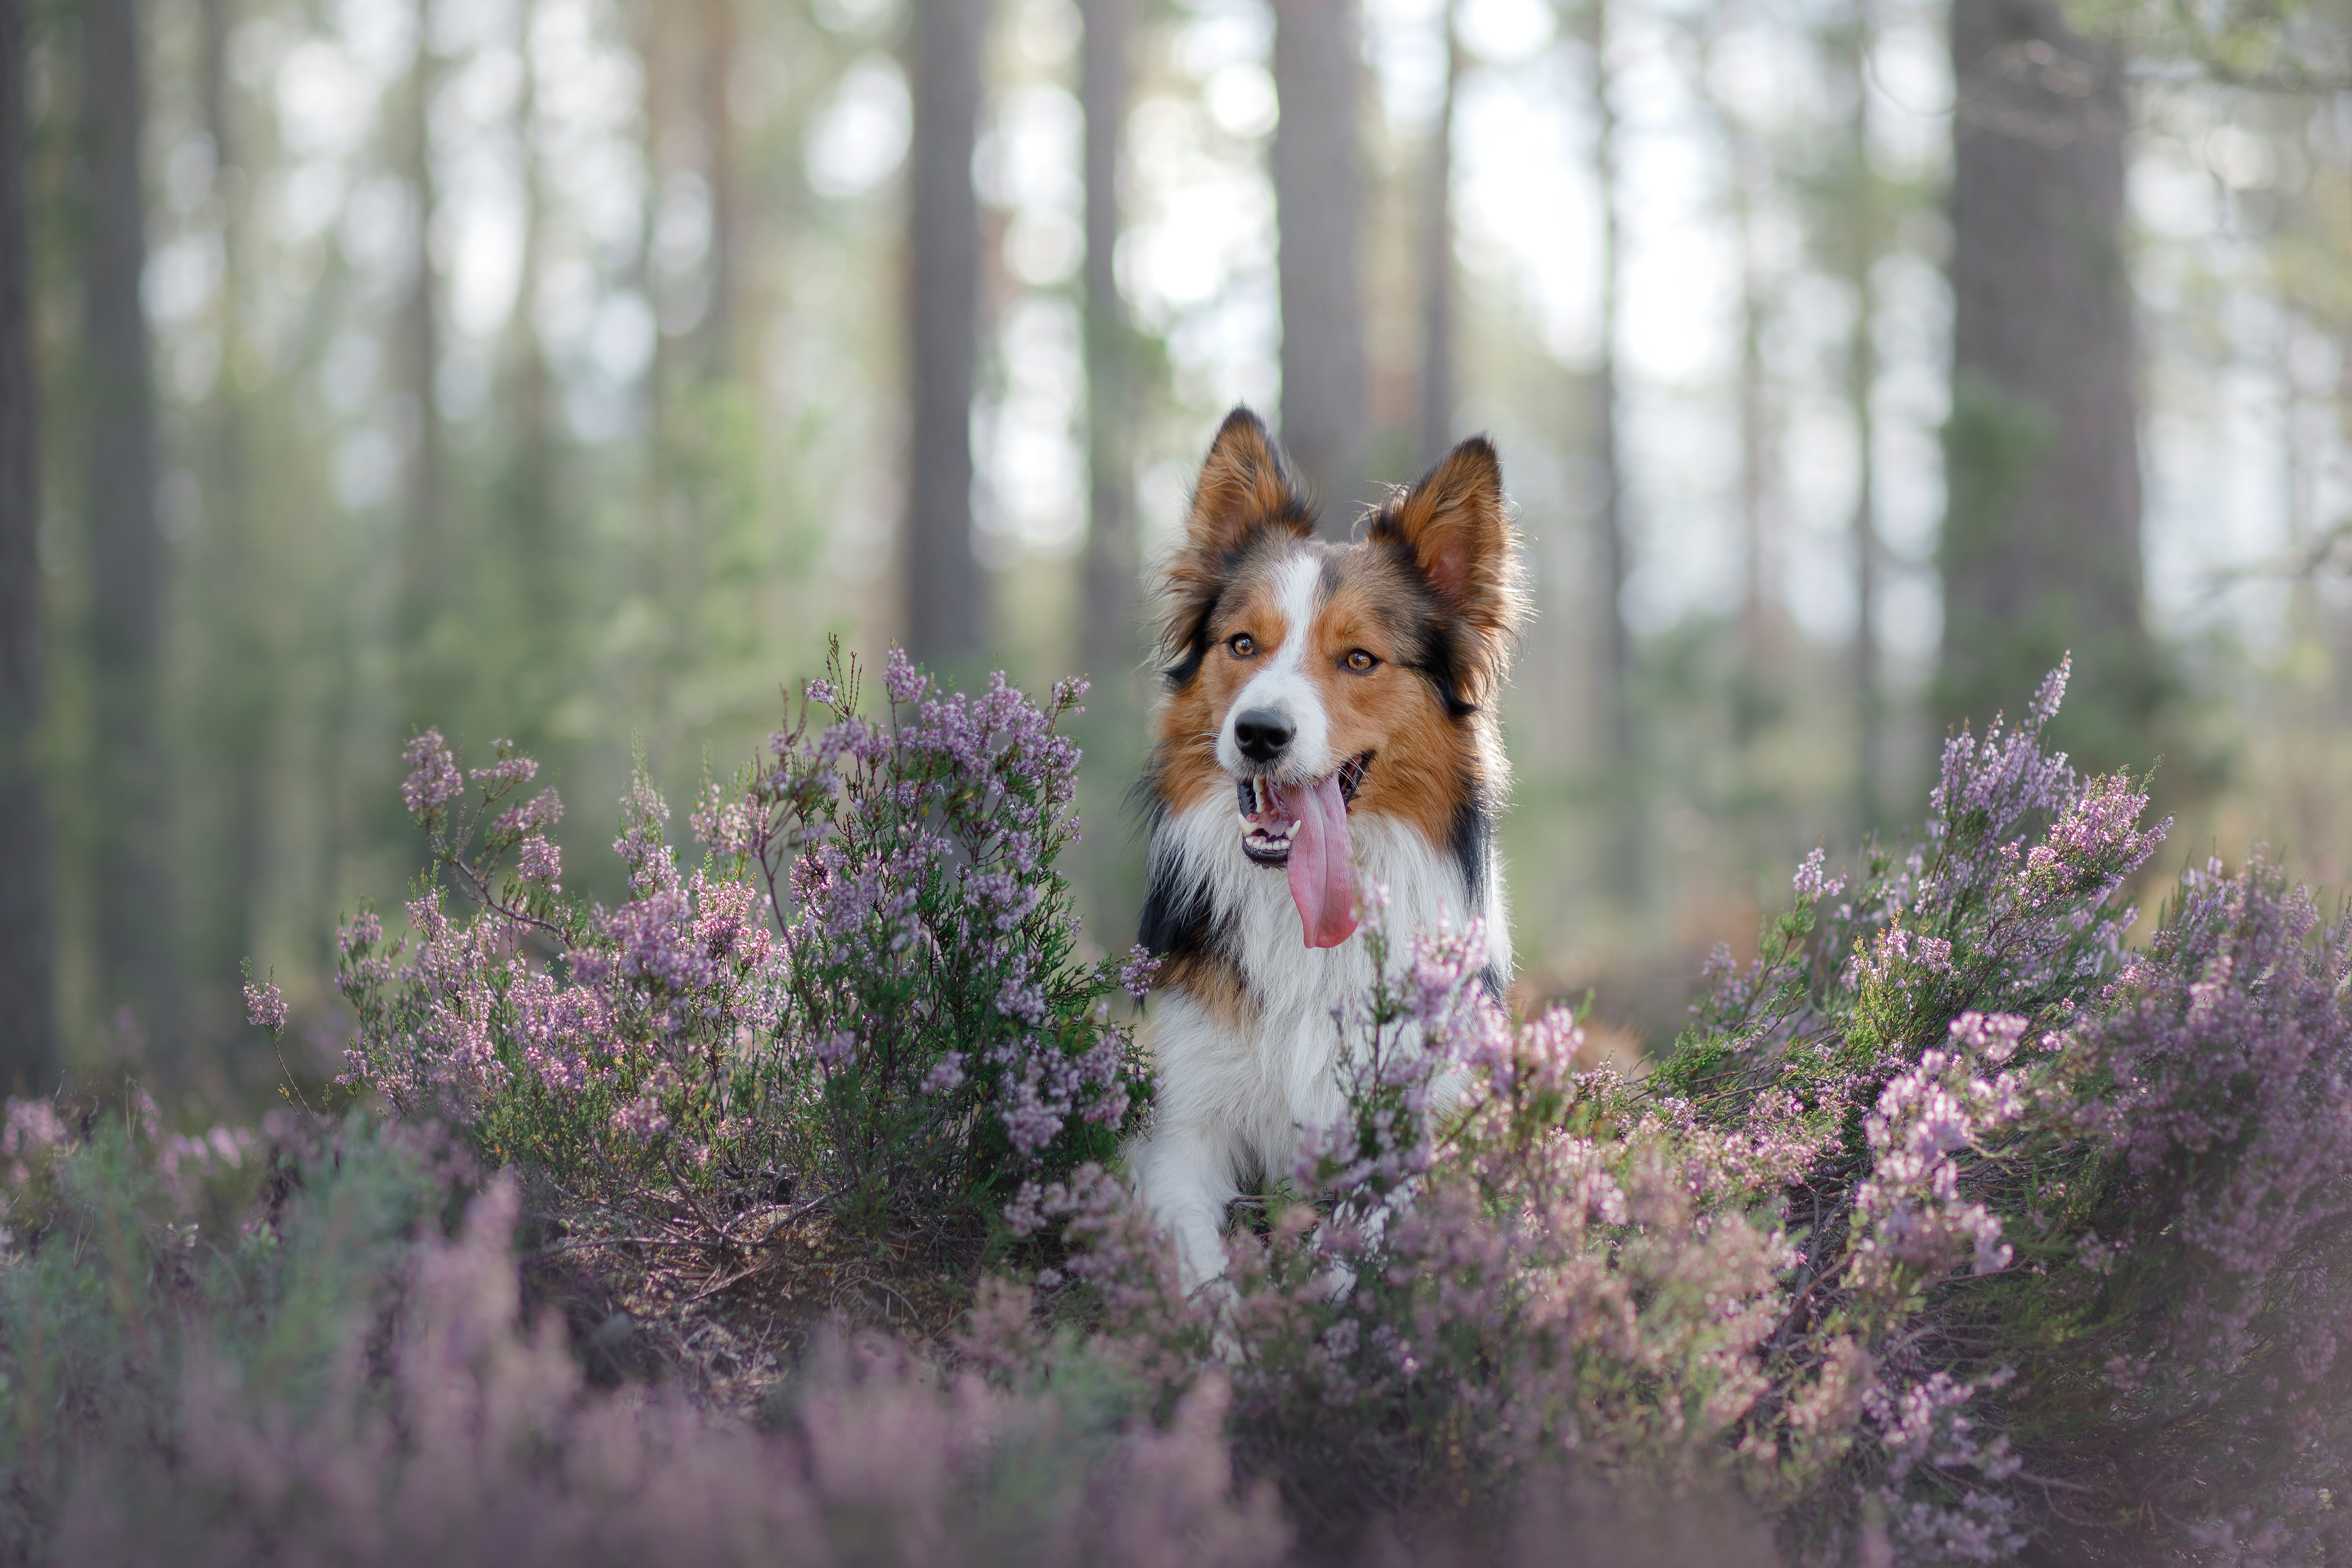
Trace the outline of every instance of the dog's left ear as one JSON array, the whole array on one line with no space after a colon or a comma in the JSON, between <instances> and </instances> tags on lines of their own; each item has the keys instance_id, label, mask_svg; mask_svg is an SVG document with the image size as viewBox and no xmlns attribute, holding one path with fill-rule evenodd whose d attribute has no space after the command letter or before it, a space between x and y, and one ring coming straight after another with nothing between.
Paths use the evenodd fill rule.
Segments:
<instances>
[{"instance_id":1,"label":"dog's left ear","mask_svg":"<svg viewBox=\"0 0 2352 1568\"><path fill-rule=\"evenodd\" d=\"M1446 608L1484 635L1516 632L1525 615L1517 543L1503 489L1499 460L1491 443L1482 436L1465 440L1405 492L1392 497L1372 519L1370 540L1402 549Z\"/></svg>"}]
</instances>

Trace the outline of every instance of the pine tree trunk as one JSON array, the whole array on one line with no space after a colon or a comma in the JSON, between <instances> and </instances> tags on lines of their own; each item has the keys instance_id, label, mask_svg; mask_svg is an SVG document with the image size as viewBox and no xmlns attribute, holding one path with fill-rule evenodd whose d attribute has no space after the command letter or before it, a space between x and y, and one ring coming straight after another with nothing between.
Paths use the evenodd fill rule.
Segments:
<instances>
[{"instance_id":1,"label":"pine tree trunk","mask_svg":"<svg viewBox=\"0 0 2352 1568\"><path fill-rule=\"evenodd\" d=\"M1641 769L1640 739L1633 700L1633 643L1623 607L1632 554L1631 526L1618 418L1617 336L1622 262L1617 163L1618 120L1613 101L1607 0L1595 0L1591 9L1593 110L1596 117L1595 171L1601 210L1599 348L1593 387L1597 426L1594 437L1601 497L1597 521L1604 603L1598 606L1601 633L1601 707L1608 753L1598 772L1612 782L1616 820L1605 856L1604 875L1610 892L1624 906L1639 908L1644 897L1646 818L1638 785Z\"/></svg>"},{"instance_id":2,"label":"pine tree trunk","mask_svg":"<svg viewBox=\"0 0 2352 1568\"><path fill-rule=\"evenodd\" d=\"M154 510L157 462L149 338L142 300L145 245L141 144L143 102L136 0L88 0L83 11L82 109L89 182L84 325L90 386L87 500L92 552L90 638L97 755L90 795L100 825L95 877L101 1002L110 1014L127 1007L149 1039L168 1051L180 1037L181 985L174 945L166 759L159 732L162 618L167 567Z\"/></svg>"},{"instance_id":3,"label":"pine tree trunk","mask_svg":"<svg viewBox=\"0 0 2352 1568\"><path fill-rule=\"evenodd\" d=\"M407 480L407 508L402 632L414 659L416 644L446 605L456 572L444 496L442 437L436 386L439 335L438 279L429 237L436 203L432 155L431 107L437 72L429 40L432 0L415 0L416 50L404 106L403 171L415 199L415 220L408 292L400 312L396 354L401 384L411 402L415 423ZM422 724L433 717L420 710L422 694L412 686L405 720Z\"/></svg>"},{"instance_id":4,"label":"pine tree trunk","mask_svg":"<svg viewBox=\"0 0 2352 1568\"><path fill-rule=\"evenodd\" d=\"M1120 229L1118 184L1129 84L1134 0L1082 0L1083 34L1080 97L1085 120L1084 179L1086 206L1085 341L1088 382L1089 528L1085 565L1086 596L1083 655L1086 672L1097 686L1093 704L1100 717L1117 719L1142 647L1138 601L1138 557L1131 453L1133 353L1130 328L1116 279L1115 254Z\"/></svg>"},{"instance_id":5,"label":"pine tree trunk","mask_svg":"<svg viewBox=\"0 0 2352 1568\"><path fill-rule=\"evenodd\" d=\"M1422 355L1416 439L1418 461L1424 467L1436 463L1453 445L1455 389L1454 222L1453 202L1454 121L1462 62L1453 0L1442 11L1447 73L1429 152L1422 266Z\"/></svg>"},{"instance_id":6,"label":"pine tree trunk","mask_svg":"<svg viewBox=\"0 0 2352 1568\"><path fill-rule=\"evenodd\" d=\"M1770 605L1772 549L1770 515L1778 478L1773 458L1777 447L1772 393L1762 343L1769 308L1759 251L1755 195L1768 175L1753 137L1735 128L1734 213L1741 283L1738 310L1738 418L1739 439L1738 514L1741 532L1743 577L1739 626L1740 662L1733 682L1733 729L1742 746L1755 740L1769 710L1775 676Z\"/></svg>"},{"instance_id":7,"label":"pine tree trunk","mask_svg":"<svg viewBox=\"0 0 2352 1568\"><path fill-rule=\"evenodd\" d=\"M705 168L709 189L710 238L706 268L709 293L701 331L706 374L716 383L730 379L738 365L737 331L740 205L733 120L729 107L729 80L736 46L736 16L732 0L702 0L703 57L700 76Z\"/></svg>"},{"instance_id":8,"label":"pine tree trunk","mask_svg":"<svg viewBox=\"0 0 2352 1568\"><path fill-rule=\"evenodd\" d=\"M226 871L226 909L209 939L200 932L199 961L224 976L241 960L257 955L263 941L260 911L266 881L279 686L266 548L252 518L246 399L236 371L244 353L240 291L244 284L242 210L244 188L227 58L234 20L232 0L200 0L198 38L199 90L205 127L213 145L223 266L213 325L221 345L221 371L202 417L201 465L207 524L207 577L219 598L222 668L209 683L219 755L229 776L230 839Z\"/></svg>"},{"instance_id":9,"label":"pine tree trunk","mask_svg":"<svg viewBox=\"0 0 2352 1568\"><path fill-rule=\"evenodd\" d=\"M518 19L519 44L524 62L523 86L515 115L521 151L524 232L515 304L509 321L503 350L509 455L506 489L527 627L529 688L543 705L553 695L545 683L558 657L562 634L566 556L562 547L556 502L551 377L536 322L535 304L544 272L546 249L545 175L537 148L540 103L530 41L539 10L538 0L522 0Z\"/></svg>"},{"instance_id":10,"label":"pine tree trunk","mask_svg":"<svg viewBox=\"0 0 2352 1568\"><path fill-rule=\"evenodd\" d=\"M1367 416L1359 263L1361 200L1358 131L1361 73L1356 0L1275 0L1274 73L1280 110L1271 155L1278 227L1278 286L1282 326L1280 437L1322 512L1322 527L1334 537L1346 537L1369 490L1360 471Z\"/></svg>"},{"instance_id":11,"label":"pine tree trunk","mask_svg":"<svg viewBox=\"0 0 2352 1568\"><path fill-rule=\"evenodd\" d=\"M988 22L988 0L916 0L908 47L913 112L908 239L908 401L911 408L908 514L902 553L906 604L905 644L919 661L950 667L972 660L983 650L983 584L972 548L971 413L981 326L981 265L978 203L971 174L982 96L982 61Z\"/></svg>"},{"instance_id":12,"label":"pine tree trunk","mask_svg":"<svg viewBox=\"0 0 2352 1568\"><path fill-rule=\"evenodd\" d=\"M0 1092L26 1095L51 1090L58 1063L54 1018L54 900L51 839L34 744L45 699L37 537L39 509L32 327L26 0L0 0Z\"/></svg>"},{"instance_id":13,"label":"pine tree trunk","mask_svg":"<svg viewBox=\"0 0 2352 1568\"><path fill-rule=\"evenodd\" d=\"M1877 533L1874 397L1878 369L1875 336L1878 316L1874 270L1881 251L1880 206L1871 160L1870 60L1875 35L1870 0L1855 0L1849 57L1854 99L1847 132L1853 210L1845 266L1855 310L1844 366L1845 395L1853 422L1856 446L1856 484L1852 523L1857 616L1852 650L1852 675L1857 720L1855 803L1857 818L1865 832L1877 826L1885 808L1880 775L1885 717L1875 622L1882 550Z\"/></svg>"},{"instance_id":14,"label":"pine tree trunk","mask_svg":"<svg viewBox=\"0 0 2352 1568\"><path fill-rule=\"evenodd\" d=\"M1945 434L1948 507L1940 553L1947 605L1937 704L1944 720L1985 724L1997 710L2018 710L2043 671L2072 648L2076 678L2057 735L2081 763L2100 767L2147 763L2147 726L2161 689L2142 616L2141 495L2137 447L2133 303L2123 239L2127 115L2120 56L2074 35L2047 0L1954 0L1951 39L1957 88L1950 276L1954 300L1952 411Z\"/></svg>"}]
</instances>

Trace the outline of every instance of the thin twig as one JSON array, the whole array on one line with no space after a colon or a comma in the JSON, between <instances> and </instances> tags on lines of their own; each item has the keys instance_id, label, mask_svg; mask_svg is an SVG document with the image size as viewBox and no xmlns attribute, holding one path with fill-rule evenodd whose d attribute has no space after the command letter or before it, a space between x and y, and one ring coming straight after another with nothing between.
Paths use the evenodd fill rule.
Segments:
<instances>
[{"instance_id":1,"label":"thin twig","mask_svg":"<svg viewBox=\"0 0 2352 1568\"><path fill-rule=\"evenodd\" d=\"M591 1238L563 1243L540 1249L532 1255L536 1258L547 1258L572 1251L626 1246L646 1246L687 1249L717 1250L716 1245L708 1241L642 1237Z\"/></svg>"}]
</instances>

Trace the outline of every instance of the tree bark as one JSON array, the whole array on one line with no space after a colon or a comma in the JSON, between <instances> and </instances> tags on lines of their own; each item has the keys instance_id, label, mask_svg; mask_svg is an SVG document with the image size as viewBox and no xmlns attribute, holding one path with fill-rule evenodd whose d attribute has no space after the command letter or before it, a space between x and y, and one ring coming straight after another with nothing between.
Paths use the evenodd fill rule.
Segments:
<instances>
[{"instance_id":1,"label":"tree bark","mask_svg":"<svg viewBox=\"0 0 2352 1568\"><path fill-rule=\"evenodd\" d=\"M158 726L162 619L167 566L154 509L157 464L149 335L142 301L145 246L141 140L144 100L136 0L88 0L83 10L82 110L89 179L84 324L91 398L87 437L89 526L92 550L90 639L97 756L90 794L99 825L96 872L101 1001L110 1014L128 1009L148 1039L168 1050L181 1035L181 983L175 951L167 768Z\"/></svg>"},{"instance_id":2,"label":"tree bark","mask_svg":"<svg viewBox=\"0 0 2352 1568\"><path fill-rule=\"evenodd\" d=\"M1618 121L1612 93L1608 0L1594 0L1591 6L1592 105L1596 121L1595 171L1600 197L1599 348L1593 380L1596 422L1594 439L1601 497L1597 518L1604 603L1599 607L1603 642L1601 666L1604 742L1611 751L1599 772L1612 782L1617 818L1605 859L1604 873L1610 890L1622 904L1636 908L1643 901L1646 824L1639 788L1640 741L1632 692L1633 654L1623 596L1631 568L1632 542L1618 416L1617 332L1622 256L1617 171Z\"/></svg>"},{"instance_id":3,"label":"tree bark","mask_svg":"<svg viewBox=\"0 0 2352 1568\"><path fill-rule=\"evenodd\" d=\"M2019 710L2042 672L2072 648L2075 684L2055 732L2079 762L2096 768L2147 763L2147 728L2162 689L2142 616L2141 493L2137 448L2133 306L2123 239L2126 115L2122 62L2116 51L2075 36L2047 0L1954 0L1951 41L1957 93L1950 274L1954 300L1952 411L1945 433L1948 504L1940 555L1947 600L1937 704L1944 720L1985 724L1997 710Z\"/></svg>"},{"instance_id":4,"label":"tree bark","mask_svg":"<svg viewBox=\"0 0 2352 1568\"><path fill-rule=\"evenodd\" d=\"M244 280L241 211L245 188L227 56L235 19L233 0L200 0L198 68L201 110L214 153L214 185L224 267L211 321L220 345L220 372L200 425L205 438L196 458L204 479L210 590L226 613L219 628L221 669L208 683L212 717L230 784L230 838L226 873L226 910L215 934L202 933L195 957L215 973L230 974L238 960L257 955L262 942L260 910L268 868L274 746L279 695L267 550L251 516L246 397L236 373L243 353L240 290Z\"/></svg>"},{"instance_id":5,"label":"tree bark","mask_svg":"<svg viewBox=\"0 0 2352 1568\"><path fill-rule=\"evenodd\" d=\"M1453 0L1441 12L1447 74L1429 150L1422 274L1422 355L1416 439L1419 461L1425 468L1444 457L1453 445L1455 395L1455 352L1453 182L1454 110L1462 63Z\"/></svg>"},{"instance_id":6,"label":"tree bark","mask_svg":"<svg viewBox=\"0 0 2352 1568\"><path fill-rule=\"evenodd\" d=\"M1115 252L1121 227L1118 188L1128 96L1134 0L1082 0L1083 36L1079 97L1085 120L1084 177L1086 210L1085 342L1088 381L1089 528L1085 563L1086 599L1083 654L1087 674L1096 682L1095 706L1106 717L1114 718L1142 648L1138 609L1138 559L1131 448L1133 357L1131 330L1116 278Z\"/></svg>"},{"instance_id":7,"label":"tree bark","mask_svg":"<svg viewBox=\"0 0 2352 1568\"><path fill-rule=\"evenodd\" d=\"M1848 50L1854 98L1846 135L1851 184L1844 264L1855 307L1844 367L1845 396L1853 417L1856 449L1856 482L1852 525L1857 616L1852 649L1852 677L1856 716L1855 810L1864 832L1877 827L1885 808L1880 775L1885 712L1875 620L1882 549L1877 534L1874 395L1877 379L1875 265L1882 252L1881 204L1871 162L1870 60L1875 35L1870 0L1855 0Z\"/></svg>"},{"instance_id":8,"label":"tree bark","mask_svg":"<svg viewBox=\"0 0 2352 1568\"><path fill-rule=\"evenodd\" d=\"M0 0L0 1091L25 1096L51 1089L58 1063L54 1017L54 901L52 846L35 743L46 703L37 536L39 508L31 298L27 0Z\"/></svg>"},{"instance_id":9,"label":"tree bark","mask_svg":"<svg viewBox=\"0 0 2352 1568\"><path fill-rule=\"evenodd\" d=\"M1756 192L1769 176L1755 137L1735 123L1728 128L1734 150L1733 201L1740 279L1738 317L1738 420L1739 441L1738 500L1743 575L1739 628L1740 660L1732 685L1733 729L1743 746L1754 741L1769 710L1775 678L1770 574L1773 554L1771 513L1779 480L1774 458L1778 446L1772 389L1762 345L1769 310L1757 234Z\"/></svg>"},{"instance_id":10,"label":"tree bark","mask_svg":"<svg viewBox=\"0 0 2352 1568\"><path fill-rule=\"evenodd\" d=\"M988 0L916 0L908 47L913 115L908 223L908 340L910 418L908 507L903 557L907 647L919 660L946 667L971 661L983 650L983 582L972 550L971 411L981 324L981 264L978 203L971 174L982 96L982 60L988 22Z\"/></svg>"},{"instance_id":11,"label":"tree bark","mask_svg":"<svg viewBox=\"0 0 2352 1568\"><path fill-rule=\"evenodd\" d=\"M398 320L397 362L415 419L405 500L407 509L402 633L413 647L446 605L455 570L445 505L442 440L436 383L440 331L437 270L432 252L431 231L436 199L433 165L431 110L437 72L430 41L431 0L415 0L416 50L404 105L402 155L404 174L415 199L415 221L408 291ZM414 710L404 717L421 724L428 716ZM417 707L418 693L410 692L410 707Z\"/></svg>"},{"instance_id":12,"label":"tree bark","mask_svg":"<svg viewBox=\"0 0 2352 1568\"><path fill-rule=\"evenodd\" d=\"M740 206L733 121L729 104L729 80L736 46L736 16L732 0L703 0L701 88L705 166L710 202L710 238L706 268L709 294L701 329L706 375L715 383L730 380L738 363L737 329Z\"/></svg>"},{"instance_id":13,"label":"tree bark","mask_svg":"<svg viewBox=\"0 0 2352 1568\"><path fill-rule=\"evenodd\" d=\"M530 43L539 9L537 0L523 0L518 19L519 43L524 63L523 85L516 112L521 158L524 232L515 304L508 322L503 355L507 416L510 423L506 489L517 552L516 569L529 625L529 669L534 684L555 659L562 635L567 555L562 548L556 504L551 375L536 323L535 306L546 263L545 178L537 142L539 125L537 79Z\"/></svg>"},{"instance_id":14,"label":"tree bark","mask_svg":"<svg viewBox=\"0 0 2352 1568\"><path fill-rule=\"evenodd\" d=\"M1361 68L1356 0L1275 0L1274 73L1280 111L1272 149L1272 174L1277 205L1282 443L1321 510L1325 532L1345 538L1367 488L1360 473L1367 416L1359 263L1361 207L1358 114Z\"/></svg>"}]
</instances>

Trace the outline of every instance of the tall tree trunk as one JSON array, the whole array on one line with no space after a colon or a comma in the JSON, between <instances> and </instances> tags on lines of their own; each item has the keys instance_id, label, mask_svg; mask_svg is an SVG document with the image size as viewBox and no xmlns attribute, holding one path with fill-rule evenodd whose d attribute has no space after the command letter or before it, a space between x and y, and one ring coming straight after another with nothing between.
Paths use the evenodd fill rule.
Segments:
<instances>
[{"instance_id":1,"label":"tall tree trunk","mask_svg":"<svg viewBox=\"0 0 2352 1568\"><path fill-rule=\"evenodd\" d=\"M506 410L510 423L507 489L523 606L529 618L527 671L532 690L545 700L540 678L556 659L564 605L565 553L560 546L555 500L551 377L534 312L545 266L545 176L538 148L539 100L530 37L539 14L538 0L523 0L518 17L518 39L524 65L523 84L516 113L521 156L524 231L516 296L503 347Z\"/></svg>"},{"instance_id":2,"label":"tall tree trunk","mask_svg":"<svg viewBox=\"0 0 2352 1568\"><path fill-rule=\"evenodd\" d=\"M1080 96L1085 122L1084 178L1086 208L1085 341L1088 382L1089 529L1085 563L1086 597L1083 652L1086 671L1096 683L1095 705L1104 717L1116 719L1142 647L1138 609L1138 562L1131 449L1133 342L1116 275L1115 254L1121 226L1118 185L1129 82L1134 0L1081 0L1083 32Z\"/></svg>"},{"instance_id":3,"label":"tall tree trunk","mask_svg":"<svg viewBox=\"0 0 2352 1568\"><path fill-rule=\"evenodd\" d=\"M949 666L974 659L983 649L985 587L972 550L971 413L981 324L981 264L978 203L971 174L982 96L982 60L988 22L988 0L917 0L908 47L913 118L908 201L908 398L911 409L908 519L903 552L908 648L920 660Z\"/></svg>"},{"instance_id":4,"label":"tall tree trunk","mask_svg":"<svg viewBox=\"0 0 2352 1568\"><path fill-rule=\"evenodd\" d=\"M224 666L211 693L230 782L230 845L226 873L227 910L216 941L204 957L228 973L237 959L256 955L262 942L260 910L267 869L278 685L263 546L251 517L246 404L236 370L243 353L240 289L243 285L242 176L227 56L234 22L234 0L201 0L198 36L201 109L214 153L214 192L219 217L223 268L212 323L220 343L221 372L205 414L204 469L215 590L225 597Z\"/></svg>"},{"instance_id":5,"label":"tall tree trunk","mask_svg":"<svg viewBox=\"0 0 2352 1568\"><path fill-rule=\"evenodd\" d=\"M2126 119L2122 63L2116 51L2077 37L2048 0L1954 0L1951 32L1957 89L1950 277L1954 300L1952 411L1945 433L1948 505L1940 552L1947 605L1937 704L1946 721L1986 722L1999 708L2017 711L2043 671L2071 647L2075 660L2074 696L2061 718L2058 736L2080 762L2100 768L2147 762L2147 728L2161 689L2142 616L2141 494L2137 449L2132 299L2123 243Z\"/></svg>"},{"instance_id":6,"label":"tall tree trunk","mask_svg":"<svg viewBox=\"0 0 2352 1568\"><path fill-rule=\"evenodd\" d=\"M713 382L730 380L738 363L737 335L740 205L733 120L729 107L729 80L736 47L736 16L733 0L701 0L702 39L701 88L705 169L710 205L710 238L706 268L709 293L702 327L705 372Z\"/></svg>"},{"instance_id":7,"label":"tall tree trunk","mask_svg":"<svg viewBox=\"0 0 2352 1568\"><path fill-rule=\"evenodd\" d=\"M1733 198L1740 279L1738 317L1738 420L1739 437L1738 502L1743 574L1739 626L1740 661L1733 684L1733 729L1742 745L1753 740L1765 721L1776 676L1771 620L1771 514L1778 477L1772 457L1777 448L1772 395L1762 343L1769 308L1757 237L1756 192L1769 176L1753 135L1734 124L1729 126L1734 150Z\"/></svg>"},{"instance_id":8,"label":"tall tree trunk","mask_svg":"<svg viewBox=\"0 0 2352 1568\"><path fill-rule=\"evenodd\" d=\"M168 1050L180 1036L181 986L174 946L166 760L158 731L162 616L167 567L154 510L157 463L149 337L141 298L145 253L141 145L143 103L136 0L88 0L83 12L82 109L89 177L84 323L91 388L88 453L88 508L92 551L90 637L98 752L91 795L100 825L96 874L101 1000L110 1012L128 1007L150 1039Z\"/></svg>"},{"instance_id":9,"label":"tall tree trunk","mask_svg":"<svg viewBox=\"0 0 2352 1568\"><path fill-rule=\"evenodd\" d=\"M1358 111L1361 73L1356 0L1275 0L1274 74L1280 110L1271 155L1278 227L1278 284L1282 321L1280 438L1322 510L1325 531L1345 537L1366 487L1360 473L1367 416L1359 263L1361 209Z\"/></svg>"},{"instance_id":10,"label":"tall tree trunk","mask_svg":"<svg viewBox=\"0 0 2352 1568\"><path fill-rule=\"evenodd\" d=\"M1877 533L1874 399L1877 378L1875 265L1882 250L1882 205L1871 162L1870 62L1875 37L1871 0L1855 0L1849 55L1853 99L1847 133L1851 184L1844 262L1855 308L1844 366L1845 395L1853 417L1856 447L1856 485L1851 526L1856 599L1852 677L1856 711L1855 804L1857 818L1865 832L1877 826L1885 808L1881 781L1885 705L1881 689L1875 618L1882 550Z\"/></svg>"},{"instance_id":11,"label":"tall tree trunk","mask_svg":"<svg viewBox=\"0 0 2352 1568\"><path fill-rule=\"evenodd\" d=\"M411 402L415 423L407 480L402 631L414 658L416 642L446 606L456 572L444 495L442 435L436 384L440 330L437 268L432 253L431 230L436 202L433 163L431 111L437 74L430 39L431 0L415 0L416 52L407 89L400 153L416 206L408 292L399 318L397 359L402 386ZM411 689L406 721L422 723L427 716L417 710L422 694Z\"/></svg>"},{"instance_id":12,"label":"tall tree trunk","mask_svg":"<svg viewBox=\"0 0 2352 1568\"><path fill-rule=\"evenodd\" d=\"M1422 272L1422 355L1416 439L1420 464L1433 465L1450 448L1454 435L1455 377L1453 176L1454 106L1462 66L1454 0L1448 0L1441 13L1447 74L1429 150Z\"/></svg>"},{"instance_id":13,"label":"tall tree trunk","mask_svg":"<svg viewBox=\"0 0 2352 1568\"><path fill-rule=\"evenodd\" d=\"M0 0L0 1092L29 1095L51 1089L59 1060L55 1032L53 851L34 742L42 719L45 694L37 536L39 516L31 300L27 0Z\"/></svg>"},{"instance_id":14,"label":"tall tree trunk","mask_svg":"<svg viewBox=\"0 0 2352 1568\"><path fill-rule=\"evenodd\" d=\"M1596 421L1595 444L1602 497L1597 519L1601 565L1602 692L1604 739L1611 752L1600 772L1612 782L1616 813L1603 871L1612 894L1625 905L1639 906L1643 900L1645 820L1638 783L1642 758L1633 696L1633 644L1622 605L1633 555L1618 416L1617 336L1622 264L1617 161L1618 120L1612 92L1608 0L1593 0L1590 13L1593 107L1596 126L1595 173L1600 195L1599 348L1593 380Z\"/></svg>"}]
</instances>

